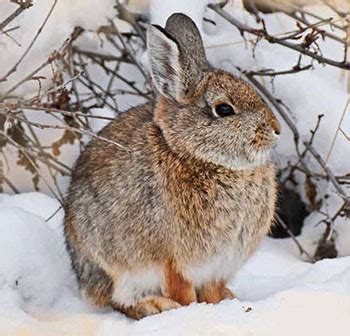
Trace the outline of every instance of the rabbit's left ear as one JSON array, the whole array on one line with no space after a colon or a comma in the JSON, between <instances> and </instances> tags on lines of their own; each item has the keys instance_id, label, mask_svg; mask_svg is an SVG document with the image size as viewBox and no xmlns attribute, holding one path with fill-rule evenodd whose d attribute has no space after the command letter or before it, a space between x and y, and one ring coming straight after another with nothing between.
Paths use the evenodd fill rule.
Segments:
<instances>
[{"instance_id":1,"label":"rabbit's left ear","mask_svg":"<svg viewBox=\"0 0 350 336\"><path fill-rule=\"evenodd\" d=\"M158 26L150 26L147 31L147 42L148 56L150 64L153 81L158 91L165 96L170 97L180 102L182 102L191 97L195 90L198 83L202 77L203 73L201 68L194 58L190 57L186 51L184 46L179 43L173 36L163 29Z\"/></svg>"},{"instance_id":2,"label":"rabbit's left ear","mask_svg":"<svg viewBox=\"0 0 350 336\"><path fill-rule=\"evenodd\" d=\"M189 57L193 59L199 67L203 70L209 68L202 39L199 31L195 23L191 18L186 15L182 13L173 13L167 20L166 24L165 29L183 48Z\"/></svg>"}]
</instances>

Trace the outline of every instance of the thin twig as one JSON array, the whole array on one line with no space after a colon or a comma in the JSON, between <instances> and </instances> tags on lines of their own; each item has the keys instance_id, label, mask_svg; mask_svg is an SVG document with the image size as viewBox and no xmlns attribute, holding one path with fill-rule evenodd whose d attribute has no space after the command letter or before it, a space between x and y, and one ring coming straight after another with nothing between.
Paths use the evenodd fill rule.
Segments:
<instances>
[{"instance_id":1,"label":"thin twig","mask_svg":"<svg viewBox=\"0 0 350 336\"><path fill-rule=\"evenodd\" d=\"M10 68L6 74L1 78L0 77L0 82L5 81L6 81L11 74L17 71L17 68L27 55L33 46L37 39L41 33L51 15L56 5L58 0L53 0L53 3L49 11L34 37L28 46L25 51L19 59L14 65L14 66Z\"/></svg>"},{"instance_id":2,"label":"thin twig","mask_svg":"<svg viewBox=\"0 0 350 336\"><path fill-rule=\"evenodd\" d=\"M344 69L350 70L350 62L339 62L329 58L324 57L316 52L311 51L300 44L294 44L287 41L283 39L277 38L267 33L265 29L256 29L249 26L241 22L223 10L219 4L212 4L212 3L207 6L214 11L219 15L232 24L242 33L248 33L264 39L270 43L275 44L275 43L283 46L308 56L316 60L320 63L327 64Z\"/></svg>"},{"instance_id":3,"label":"thin twig","mask_svg":"<svg viewBox=\"0 0 350 336\"><path fill-rule=\"evenodd\" d=\"M326 163L318 153L313 146L312 146L307 142L303 142L303 143L314 157L316 160L324 170L335 188L338 192L344 199L345 201L349 202L349 198L339 183L331 170L327 167Z\"/></svg>"},{"instance_id":4,"label":"thin twig","mask_svg":"<svg viewBox=\"0 0 350 336\"><path fill-rule=\"evenodd\" d=\"M50 185L50 184L46 179L41 173L38 166L28 154L26 149L22 146L20 145L16 142L4 132L0 130L0 134L6 138L13 146L23 154L30 163L33 168L35 169L36 173L41 179L51 192L56 199L62 204L63 204L63 200L61 199L59 195L57 195Z\"/></svg>"},{"instance_id":5,"label":"thin twig","mask_svg":"<svg viewBox=\"0 0 350 336\"><path fill-rule=\"evenodd\" d=\"M19 121L30 124L31 125L38 128L43 129L47 128L52 129L59 129L66 130L82 134L86 134L92 137L103 141L114 145L130 154L131 152L128 148L121 144L115 141L96 134L90 131L85 129L83 130L75 127L45 124L30 121L24 120L23 119L16 116L12 116Z\"/></svg>"},{"instance_id":6,"label":"thin twig","mask_svg":"<svg viewBox=\"0 0 350 336\"><path fill-rule=\"evenodd\" d=\"M10 23L18 16L24 11L29 8L33 5L33 0L24 0L19 3L17 3L19 6L16 10L7 17L4 21L0 23L0 31L2 31L4 33L3 29Z\"/></svg>"},{"instance_id":7,"label":"thin twig","mask_svg":"<svg viewBox=\"0 0 350 336\"><path fill-rule=\"evenodd\" d=\"M276 213L275 216L278 222L284 229L288 234L297 246L301 255L303 254L307 257L310 262L313 262L313 257L305 250L301 244L287 225L279 215L280 214Z\"/></svg>"},{"instance_id":8,"label":"thin twig","mask_svg":"<svg viewBox=\"0 0 350 336\"><path fill-rule=\"evenodd\" d=\"M63 206L62 205L60 206L46 219L45 218L45 222L49 222L62 208L63 210Z\"/></svg>"},{"instance_id":9,"label":"thin twig","mask_svg":"<svg viewBox=\"0 0 350 336\"><path fill-rule=\"evenodd\" d=\"M3 179L4 181L8 186L15 194L19 194L20 192L18 188L5 176L3 176Z\"/></svg>"},{"instance_id":10,"label":"thin twig","mask_svg":"<svg viewBox=\"0 0 350 336\"><path fill-rule=\"evenodd\" d=\"M313 67L311 66L313 65L301 66L297 65L292 68L292 69L281 71L276 71L269 69L257 71L250 71L246 72L246 75L249 76L267 76L274 77L282 75L293 74L308 70Z\"/></svg>"}]
</instances>

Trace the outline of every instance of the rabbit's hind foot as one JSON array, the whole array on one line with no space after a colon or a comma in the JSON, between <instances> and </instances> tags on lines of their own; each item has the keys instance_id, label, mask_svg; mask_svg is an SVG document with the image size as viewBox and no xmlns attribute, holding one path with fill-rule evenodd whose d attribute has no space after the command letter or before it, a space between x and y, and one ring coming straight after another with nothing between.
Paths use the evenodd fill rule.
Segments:
<instances>
[{"instance_id":1,"label":"rabbit's hind foot","mask_svg":"<svg viewBox=\"0 0 350 336\"><path fill-rule=\"evenodd\" d=\"M110 305L112 297L113 289L113 280L100 268L93 264L89 264L90 268L92 268L94 272L83 272L78 275L80 289L83 296L92 304L97 307L102 307ZM86 265L86 269L88 268Z\"/></svg>"},{"instance_id":2,"label":"rabbit's hind foot","mask_svg":"<svg viewBox=\"0 0 350 336\"><path fill-rule=\"evenodd\" d=\"M181 305L172 299L161 296L150 296L144 298L131 306L126 306L113 303L112 306L114 309L121 312L130 318L137 320L139 320L145 317L163 312L169 310L181 307Z\"/></svg>"},{"instance_id":3,"label":"rabbit's hind foot","mask_svg":"<svg viewBox=\"0 0 350 336\"><path fill-rule=\"evenodd\" d=\"M203 285L197 290L197 294L198 302L214 303L218 303L223 300L226 299L232 299L235 297L234 296L230 289L226 287L224 282L219 281L218 283L214 281Z\"/></svg>"}]
</instances>

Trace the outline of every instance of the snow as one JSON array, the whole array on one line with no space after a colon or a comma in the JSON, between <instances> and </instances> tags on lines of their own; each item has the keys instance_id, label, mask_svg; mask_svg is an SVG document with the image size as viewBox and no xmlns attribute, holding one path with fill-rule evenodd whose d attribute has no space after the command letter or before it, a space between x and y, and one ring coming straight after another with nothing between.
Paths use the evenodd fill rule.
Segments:
<instances>
[{"instance_id":1,"label":"snow","mask_svg":"<svg viewBox=\"0 0 350 336\"><path fill-rule=\"evenodd\" d=\"M51 54L53 50L58 49L65 40L72 33L74 26L82 26L86 29L95 29L100 25L106 21L107 14L113 9L114 1L110 0L105 0L97 5L95 1L91 0L65 0L58 1L42 32L28 55L20 65L16 72L11 76L7 82L0 84L0 90L11 87L11 85L32 71L44 61ZM36 0L32 6L17 17L14 24L10 24L7 28L18 25L19 29L14 30L11 34L16 43L5 35L0 34L0 62L2 65L0 76L1 78L9 68L14 65L24 52L37 32L53 4L54 0L47 1L43 0ZM0 19L6 17L19 6L5 0L0 0L0 4L1 10ZM33 85L29 84L19 91L22 95ZM50 69L40 74L50 78Z\"/></svg>"},{"instance_id":2,"label":"snow","mask_svg":"<svg viewBox=\"0 0 350 336\"><path fill-rule=\"evenodd\" d=\"M97 309L80 297L75 279L70 268L68 256L64 247L62 229L63 211L59 210L60 204L55 200L41 193L29 193L13 196L0 194L0 335L94 335L98 336L121 335L245 335L251 336L311 334L326 335L332 333L338 336L348 335L350 307L350 256L331 260L325 260L312 264L303 261L291 239L279 240L266 238L257 252L229 285L238 298L231 301L226 300L216 305L208 304L196 304L170 311L135 322L116 312L107 309ZM303 245L312 253L315 247L313 239L303 234L300 238Z\"/></svg>"},{"instance_id":3,"label":"snow","mask_svg":"<svg viewBox=\"0 0 350 336\"><path fill-rule=\"evenodd\" d=\"M165 26L166 21L168 17L172 14L176 12L181 12L189 16L196 22L198 27L201 27L202 18L206 9L207 4L211 2L210 0L193 0L190 2L186 0L168 1L170 0L152 0L150 8L151 21L153 24L157 24L161 26Z\"/></svg>"},{"instance_id":4,"label":"snow","mask_svg":"<svg viewBox=\"0 0 350 336\"><path fill-rule=\"evenodd\" d=\"M217 305L196 304L134 322L109 309L97 310L80 297L65 248L62 229L63 211L57 201L41 193L28 193L17 195L0 195L0 335L141 335L245 335L254 336L287 335L348 335L350 310L350 231L349 218L336 221L338 258L312 264L305 262L292 241L266 238L259 249L229 285L238 298ZM315 139L315 146L323 157L327 156L344 107L348 98L346 73L334 67L325 67L315 63L315 70L276 78L273 86L266 78L264 84L291 108L291 116L297 125L303 140L307 140L319 114L326 114ZM251 45L244 43L238 31L204 6L210 1L176 1L152 0L149 10L152 22L163 25L169 13L180 11L189 14L200 27L210 63L234 72L235 65L247 70L260 68L289 69L295 65L298 55L292 51L262 42L256 47L254 59ZM97 6L93 0L75 1L61 0L58 4L44 31L26 61L8 83L1 83L0 90L22 77L35 65L39 65L51 51L59 46L76 24L92 29L104 23L111 11L113 1L103 1ZM51 5L49 1L37 0L34 6L15 22L22 27L15 36L25 47L39 26ZM339 133L328 165L339 175L349 171L349 142ZM323 225L315 225L324 217L313 212L307 219L300 240L303 246L312 254L324 229ZM280 167L296 159L291 133L283 122L283 131L277 153ZM15 47L13 42L0 36L0 50L2 69L6 69L22 54L23 48ZM295 29L294 22L279 14L264 15L270 34ZM331 185L323 185L319 193L331 193L321 210L331 215L337 210L338 202ZM239 20L254 25L254 19L242 11L239 1L230 1L226 9ZM335 43L319 41L324 54L341 58L342 49ZM9 14L14 5L4 0L0 0L1 16ZM343 129L350 134L350 113L346 112ZM98 43L89 35L83 44L92 48ZM202 20L203 15L218 22L216 26ZM312 7L318 13L325 11L325 7ZM322 171L313 160L314 169ZM299 191L303 195L303 183ZM103 126L101 122L94 130ZM111 116L111 111L103 111Z\"/></svg>"}]
</instances>

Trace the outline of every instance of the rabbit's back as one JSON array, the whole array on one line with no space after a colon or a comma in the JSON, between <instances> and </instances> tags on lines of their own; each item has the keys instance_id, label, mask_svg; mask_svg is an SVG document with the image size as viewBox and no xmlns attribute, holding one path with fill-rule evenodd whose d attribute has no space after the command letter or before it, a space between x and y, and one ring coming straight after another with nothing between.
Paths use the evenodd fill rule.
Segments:
<instances>
[{"instance_id":1,"label":"rabbit's back","mask_svg":"<svg viewBox=\"0 0 350 336\"><path fill-rule=\"evenodd\" d=\"M93 139L77 161L72 180L66 204L67 217L72 218L71 222L78 237L86 249L93 251L92 255L99 255L107 264L129 264L133 261L142 262L144 256L148 262L150 257L156 258L165 254L168 245L166 230L159 230L160 217L163 221L166 216L161 205L161 197L155 176L151 166L150 153L147 136L147 128L152 127L152 105L148 104L134 108L127 112L121 114L101 131L98 135L123 145L128 151L122 149L113 143L98 139Z\"/></svg>"}]
</instances>

